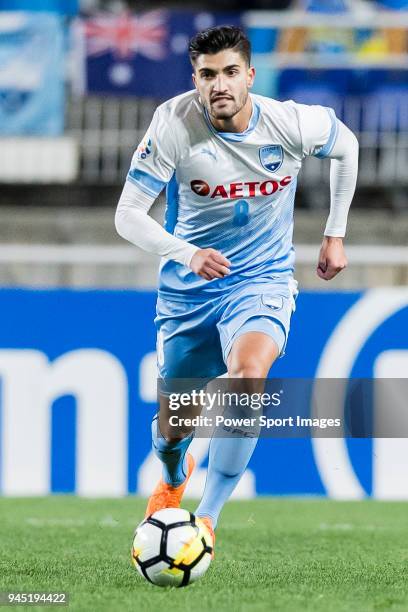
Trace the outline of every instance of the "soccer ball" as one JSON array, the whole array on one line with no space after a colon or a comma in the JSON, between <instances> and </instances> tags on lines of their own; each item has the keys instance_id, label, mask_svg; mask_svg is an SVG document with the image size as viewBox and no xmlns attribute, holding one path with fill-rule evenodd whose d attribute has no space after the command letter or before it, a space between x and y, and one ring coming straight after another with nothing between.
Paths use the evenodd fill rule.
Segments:
<instances>
[{"instance_id":1,"label":"soccer ball","mask_svg":"<svg viewBox=\"0 0 408 612\"><path fill-rule=\"evenodd\" d=\"M183 587L197 580L206 572L210 564L212 556L212 539L205 524L197 517L186 510L177 508L166 508L156 512L142 522L136 529L131 552L133 564L141 575L150 582L158 586L168 586Z\"/></svg>"}]
</instances>

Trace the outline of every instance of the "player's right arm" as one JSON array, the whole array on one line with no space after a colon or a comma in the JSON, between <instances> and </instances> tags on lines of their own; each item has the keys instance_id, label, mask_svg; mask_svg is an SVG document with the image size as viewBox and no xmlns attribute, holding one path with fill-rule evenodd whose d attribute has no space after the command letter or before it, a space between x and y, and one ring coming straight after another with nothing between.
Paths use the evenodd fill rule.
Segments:
<instances>
[{"instance_id":1,"label":"player's right arm","mask_svg":"<svg viewBox=\"0 0 408 612\"><path fill-rule=\"evenodd\" d=\"M202 249L174 236L147 214L153 203L173 175L177 161L176 143L168 127L168 123L161 117L159 111L156 111L149 129L134 155L128 175L116 210L115 221L116 230L121 236L133 244L149 252L178 262L189 267L197 274L208 280L225 276L229 271L229 262L223 255L214 249Z\"/></svg>"}]
</instances>

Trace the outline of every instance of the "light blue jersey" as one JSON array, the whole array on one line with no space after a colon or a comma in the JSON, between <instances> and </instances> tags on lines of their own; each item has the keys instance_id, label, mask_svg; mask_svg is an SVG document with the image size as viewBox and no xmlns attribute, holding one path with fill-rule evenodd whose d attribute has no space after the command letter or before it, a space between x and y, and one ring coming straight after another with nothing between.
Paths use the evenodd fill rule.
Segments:
<instances>
[{"instance_id":1,"label":"light blue jersey","mask_svg":"<svg viewBox=\"0 0 408 612\"><path fill-rule=\"evenodd\" d=\"M224 291L256 278L270 279L293 274L295 257L292 243L294 202L297 176L305 155L329 156L335 141L338 127L334 112L324 107L299 105L291 101L282 103L262 96L251 95L253 111L248 129L241 134L217 132L211 123L196 91L190 91L167 102L157 109L148 132L134 155L128 179L149 195L156 196L165 188L167 196L165 228L178 237L201 248L215 248L231 261L230 274L222 279L205 280L180 263L163 259L160 268L159 297L174 301L202 302L222 295Z\"/></svg>"}]
</instances>

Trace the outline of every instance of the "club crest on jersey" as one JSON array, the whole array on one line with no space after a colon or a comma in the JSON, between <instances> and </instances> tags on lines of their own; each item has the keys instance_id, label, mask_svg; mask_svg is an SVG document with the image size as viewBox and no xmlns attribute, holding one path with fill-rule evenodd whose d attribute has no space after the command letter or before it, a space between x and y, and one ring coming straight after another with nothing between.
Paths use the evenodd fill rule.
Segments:
<instances>
[{"instance_id":1,"label":"club crest on jersey","mask_svg":"<svg viewBox=\"0 0 408 612\"><path fill-rule=\"evenodd\" d=\"M259 153L260 161L263 167L267 170L271 172L275 172L282 166L284 156L283 149L281 145L269 145L263 147L259 149Z\"/></svg>"}]
</instances>

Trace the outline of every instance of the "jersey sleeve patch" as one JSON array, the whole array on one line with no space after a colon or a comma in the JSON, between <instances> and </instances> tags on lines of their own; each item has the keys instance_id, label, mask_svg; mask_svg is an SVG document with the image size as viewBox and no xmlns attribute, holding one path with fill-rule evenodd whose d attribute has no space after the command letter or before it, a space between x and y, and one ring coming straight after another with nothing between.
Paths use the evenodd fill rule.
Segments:
<instances>
[{"instance_id":1,"label":"jersey sleeve patch","mask_svg":"<svg viewBox=\"0 0 408 612\"><path fill-rule=\"evenodd\" d=\"M334 110L330 108L326 108L331 120L331 129L329 137L327 143L316 152L314 154L315 157L320 158L324 158L329 156L332 150L338 135L338 122Z\"/></svg>"},{"instance_id":2,"label":"jersey sleeve patch","mask_svg":"<svg viewBox=\"0 0 408 612\"><path fill-rule=\"evenodd\" d=\"M136 185L146 194L156 198L161 192L167 183L158 179L151 175L135 168L133 168L128 172L127 179L128 180Z\"/></svg>"}]
</instances>

